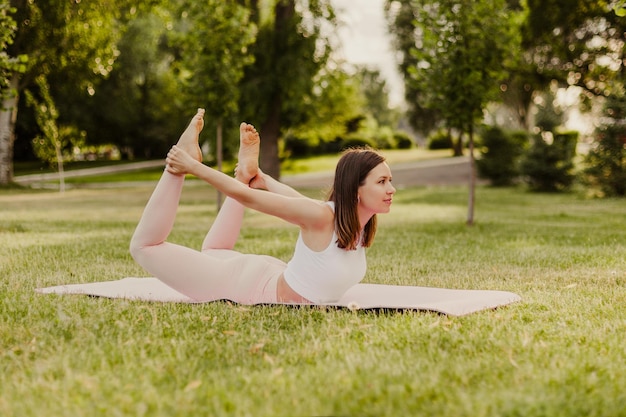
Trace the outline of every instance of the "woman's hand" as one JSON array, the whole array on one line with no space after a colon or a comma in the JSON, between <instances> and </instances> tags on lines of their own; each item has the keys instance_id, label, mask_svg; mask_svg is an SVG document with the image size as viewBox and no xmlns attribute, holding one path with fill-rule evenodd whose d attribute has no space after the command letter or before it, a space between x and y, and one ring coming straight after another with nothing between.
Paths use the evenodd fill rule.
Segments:
<instances>
[{"instance_id":1,"label":"woman's hand","mask_svg":"<svg viewBox=\"0 0 626 417\"><path fill-rule=\"evenodd\" d=\"M166 159L166 170L171 173L177 175L182 175L192 173L193 167L200 163L188 154L188 153L174 145L168 153Z\"/></svg>"},{"instance_id":2,"label":"woman's hand","mask_svg":"<svg viewBox=\"0 0 626 417\"><path fill-rule=\"evenodd\" d=\"M257 175L253 177L249 184L250 187L255 189L268 190L267 185L265 179L265 175L261 170L259 167Z\"/></svg>"}]
</instances>

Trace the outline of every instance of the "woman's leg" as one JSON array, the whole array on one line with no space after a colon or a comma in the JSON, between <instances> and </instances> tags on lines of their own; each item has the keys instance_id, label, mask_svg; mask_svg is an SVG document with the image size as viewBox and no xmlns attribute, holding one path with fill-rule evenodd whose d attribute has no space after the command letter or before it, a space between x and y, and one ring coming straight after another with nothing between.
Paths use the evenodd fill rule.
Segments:
<instances>
[{"instance_id":1,"label":"woman's leg","mask_svg":"<svg viewBox=\"0 0 626 417\"><path fill-rule=\"evenodd\" d=\"M202 244L202 251L217 249L222 249L233 250L236 242L239 236L244 214L245 207L234 199L228 197L227 196Z\"/></svg>"},{"instance_id":2,"label":"woman's leg","mask_svg":"<svg viewBox=\"0 0 626 417\"><path fill-rule=\"evenodd\" d=\"M168 285L182 293L198 301L206 301L225 299L247 304L276 301L275 282L284 269L284 263L272 262L266 256L246 255L231 253L226 256L216 256L216 251L212 251L212 256L182 246L169 243L165 241L173 226L184 182L184 175L175 175L165 170L146 207L131 241L131 255L147 271ZM231 221L228 217L229 212L225 211L222 225L217 226L216 233ZM239 203L233 202L229 203L236 210L240 210ZM187 139L189 129L182 135ZM241 219L241 215L234 216Z\"/></svg>"},{"instance_id":3,"label":"woman's leg","mask_svg":"<svg viewBox=\"0 0 626 417\"><path fill-rule=\"evenodd\" d=\"M176 175L165 170L144 210L144 212L131 241L131 254L135 248L157 245L163 243L169 234L173 226L184 182L184 174ZM198 144L198 139L203 126L204 109L199 109L176 143L191 155L195 155L198 160L203 159Z\"/></svg>"},{"instance_id":4,"label":"woman's leg","mask_svg":"<svg viewBox=\"0 0 626 417\"><path fill-rule=\"evenodd\" d=\"M184 175L175 175L165 171L146 206L143 214L130 243L130 252L135 261L151 274L178 291L194 299L205 301L223 298L228 294L228 288L221 288L218 276L228 282L228 277L222 276L229 271L223 270L223 260L205 255L195 250L170 243L165 241L173 226L184 180ZM217 279L208 279L212 276Z\"/></svg>"},{"instance_id":5,"label":"woman's leg","mask_svg":"<svg viewBox=\"0 0 626 417\"><path fill-rule=\"evenodd\" d=\"M141 245L144 237L139 226L131 244L131 252L135 260L147 271L169 286L197 301L201 302L225 299L244 304L276 302L276 285L277 279L285 269L285 264L262 255L241 254L233 251L210 250L211 255L165 241L150 245ZM158 228L158 224L146 220L150 212L146 211L141 222L143 226L154 226Z\"/></svg>"},{"instance_id":6,"label":"woman's leg","mask_svg":"<svg viewBox=\"0 0 626 417\"><path fill-rule=\"evenodd\" d=\"M245 304L276 301L275 280L284 270L284 265L272 258L261 255L245 255L230 251L210 251L211 255L165 241L173 226L185 176L172 174L165 171L147 205L131 240L130 249L133 258L148 272L176 290L198 301L208 301L226 299Z\"/></svg>"},{"instance_id":7,"label":"woman's leg","mask_svg":"<svg viewBox=\"0 0 626 417\"><path fill-rule=\"evenodd\" d=\"M202 245L202 251L209 251L213 249L220 249L233 250L240 233L245 207L234 199L226 198L224 204L221 208ZM235 176L241 182L248 184L251 180L258 172L258 164L260 141L259 134L253 126L245 123L240 124L240 146L238 156L238 165Z\"/></svg>"}]
</instances>

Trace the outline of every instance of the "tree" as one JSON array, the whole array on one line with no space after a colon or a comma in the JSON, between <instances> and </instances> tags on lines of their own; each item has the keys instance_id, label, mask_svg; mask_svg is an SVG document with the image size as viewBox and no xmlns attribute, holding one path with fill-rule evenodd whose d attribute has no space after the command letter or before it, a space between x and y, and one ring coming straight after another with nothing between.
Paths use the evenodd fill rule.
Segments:
<instances>
[{"instance_id":1,"label":"tree","mask_svg":"<svg viewBox=\"0 0 626 417\"><path fill-rule=\"evenodd\" d=\"M534 62L538 76L544 77L548 81L557 80L563 85L572 85L580 87L591 96L604 95L610 92L612 85L611 80L622 71L626 55L624 33L626 29L626 21L615 14L610 6L610 2L605 0L527 0L528 16L523 27L523 46L530 62Z\"/></svg>"},{"instance_id":2,"label":"tree","mask_svg":"<svg viewBox=\"0 0 626 417\"><path fill-rule=\"evenodd\" d=\"M76 89L93 89L97 78L108 75L116 56L116 51L114 47L117 34L113 17L119 10L115 0L95 0L87 2L73 2L62 0L49 0L45 6L45 11L39 3L31 0L12 0L11 4L16 10L14 18L17 24L14 41L6 47L7 56L17 60L21 57L28 57L23 73L15 70L5 75L10 88L15 94L3 95L3 102L0 111L0 185L11 183L13 175L13 149L15 126L20 95L27 87L33 87L34 80L40 76L48 77L52 74L64 74L65 79L72 79Z\"/></svg>"},{"instance_id":3,"label":"tree","mask_svg":"<svg viewBox=\"0 0 626 417\"><path fill-rule=\"evenodd\" d=\"M413 82L408 82L414 69L419 67L418 57L412 53L417 44L415 24L418 10L413 0L386 0L385 5L385 10L388 23L388 28L392 36L393 43L399 58L398 67L405 80L405 100L408 107L407 112L409 125L425 136L439 125L441 117L437 109L424 107L424 103L430 101L430 89Z\"/></svg>"},{"instance_id":4,"label":"tree","mask_svg":"<svg viewBox=\"0 0 626 417\"><path fill-rule=\"evenodd\" d=\"M350 131L354 123L365 118L365 108L366 102L361 90L358 78L339 68L325 68L317 74L314 81L316 86L310 95L304 96L300 104L301 111L309 116L300 124L292 126L286 133L284 143L284 151L287 156L304 156L314 154L334 153L341 150L343 140Z\"/></svg>"},{"instance_id":5,"label":"tree","mask_svg":"<svg viewBox=\"0 0 626 417\"><path fill-rule=\"evenodd\" d=\"M12 114L7 111L1 111L12 104L17 94L15 83L15 76L24 72L27 60L26 56L21 54L14 56L9 55L6 51L13 42L15 34L17 28L16 23L11 14L15 12L7 0L0 1L0 46L2 50L0 54L0 102L2 106L0 109L0 185L7 185L12 181L13 165L13 138L10 130L6 128L12 123Z\"/></svg>"},{"instance_id":6,"label":"tree","mask_svg":"<svg viewBox=\"0 0 626 417\"><path fill-rule=\"evenodd\" d=\"M204 107L206 111L206 118L216 126L216 147L218 170L222 169L223 129L224 120L231 118L238 112L239 84L244 74L244 68L253 61L247 47L254 41L256 27L249 22L249 11L235 1L214 0L202 3L191 0L182 3L183 17L177 43L181 57L181 67L187 72L184 81L188 95L199 103L198 107ZM218 192L218 209L221 205L222 194Z\"/></svg>"},{"instance_id":7,"label":"tree","mask_svg":"<svg viewBox=\"0 0 626 417\"><path fill-rule=\"evenodd\" d=\"M585 172L587 182L591 185L599 188L604 195L626 197L626 94L608 96L604 105L604 115L601 125L596 129L594 146L585 158L586 167Z\"/></svg>"},{"instance_id":8,"label":"tree","mask_svg":"<svg viewBox=\"0 0 626 417\"><path fill-rule=\"evenodd\" d=\"M249 11L238 3L231 1L213 0L201 3L191 0L182 3L183 17L178 35L174 41L181 58L180 65L182 70L186 72L183 76L183 81L189 95L205 108L207 116L217 120L224 119L232 116L238 112L239 84L244 74L244 68L252 62L252 56L247 50L255 38L256 28L249 20Z\"/></svg>"},{"instance_id":9,"label":"tree","mask_svg":"<svg viewBox=\"0 0 626 417\"><path fill-rule=\"evenodd\" d=\"M41 129L42 135L34 139L35 145L35 150L40 158L45 161L51 163L56 163L60 182L59 192L65 192L65 181L63 159L63 148L66 142L62 136L57 122L59 114L54 102L50 94L49 87L44 76L41 76L35 81L42 99L36 99L30 91L26 91L26 102L35 109L37 123Z\"/></svg>"},{"instance_id":10,"label":"tree","mask_svg":"<svg viewBox=\"0 0 626 417\"><path fill-rule=\"evenodd\" d=\"M323 29L334 23L334 13L329 0L299 1L296 8L296 0L276 0L269 2L272 6L267 8L268 2L248 1L253 21L259 29L256 41L250 49L254 57L254 64L248 67L242 84L242 98L240 107L245 120L252 121L259 120L260 132L262 136L261 147L261 166L265 172L275 177L280 177L279 140L283 132L291 127L303 124L308 116L302 112L301 102L313 92L315 75L325 66L331 50L328 39L323 34Z\"/></svg>"},{"instance_id":11,"label":"tree","mask_svg":"<svg viewBox=\"0 0 626 417\"><path fill-rule=\"evenodd\" d=\"M181 81L175 70L176 53L168 43L168 35L172 32L179 15L158 4L130 13L127 19L118 22L120 37L116 44L117 56L109 75L98 83L91 92L77 91L64 83L51 80L62 120L66 123L74 123L87 132L89 144L114 144L119 148L124 158L161 158L178 135L182 127L189 122L189 100L181 87Z\"/></svg>"},{"instance_id":12,"label":"tree","mask_svg":"<svg viewBox=\"0 0 626 417\"><path fill-rule=\"evenodd\" d=\"M502 62L507 62L511 36L509 32L509 11L505 0L414 0L409 3L414 17L413 46L409 52L416 65L406 68L408 77L407 83L413 91L420 91L418 108L427 109L438 116L447 128L459 132L455 155L462 152L463 135L467 135L470 152L470 187L467 224L473 224L475 178L474 155L474 127L481 120L487 103L496 98L500 80L504 77Z\"/></svg>"},{"instance_id":13,"label":"tree","mask_svg":"<svg viewBox=\"0 0 626 417\"><path fill-rule=\"evenodd\" d=\"M386 82L382 77L379 70L366 67L359 67L356 75L359 81L361 87L361 91L364 96L366 109L371 116L376 119L379 125L395 128L399 119L399 113L397 110L390 108L389 99L389 94Z\"/></svg>"},{"instance_id":14,"label":"tree","mask_svg":"<svg viewBox=\"0 0 626 417\"><path fill-rule=\"evenodd\" d=\"M574 169L574 160L578 131L561 133L544 132L534 135L529 149L523 159L521 165L521 170L525 180L532 190L544 192L555 192L567 190L572 185L575 178Z\"/></svg>"},{"instance_id":15,"label":"tree","mask_svg":"<svg viewBox=\"0 0 626 417\"><path fill-rule=\"evenodd\" d=\"M626 29L626 21L617 14L623 7L623 2L613 2L613 8L609 7L612 2L604 0L530 0L520 2L520 12L515 15L519 22L521 47L515 61L509 68L509 77L502 84L504 103L511 108L518 117L520 126L529 130L528 114L536 94L547 90L555 81L560 87L575 86L582 88L584 102L588 102L599 96L604 96L612 93L613 79L623 77L625 53L624 33Z\"/></svg>"},{"instance_id":16,"label":"tree","mask_svg":"<svg viewBox=\"0 0 626 417\"><path fill-rule=\"evenodd\" d=\"M506 131L496 126L484 126L481 136L480 145L480 152L481 156L476 162L479 175L490 180L491 185L496 186L508 186L514 184L520 174L520 161L528 141L527 133L524 131L518 131L512 132Z\"/></svg>"}]
</instances>

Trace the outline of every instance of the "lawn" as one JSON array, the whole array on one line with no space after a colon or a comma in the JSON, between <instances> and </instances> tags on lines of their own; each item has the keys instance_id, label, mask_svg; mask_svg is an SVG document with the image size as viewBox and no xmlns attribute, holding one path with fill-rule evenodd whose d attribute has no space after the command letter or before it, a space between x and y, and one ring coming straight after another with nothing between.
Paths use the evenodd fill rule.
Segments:
<instances>
[{"instance_id":1,"label":"lawn","mask_svg":"<svg viewBox=\"0 0 626 417\"><path fill-rule=\"evenodd\" d=\"M150 185L112 189L75 189L65 192L6 190L0 192L0 416L272 416L339 415L404 416L626 416L626 200L589 200L578 194L532 194L520 189L478 188L475 227L465 227L467 192L462 187L399 189L390 215L381 216L376 243L368 252L367 282L514 291L524 298L520 303L463 317L448 317L426 312L370 312L277 306L244 307L221 302L198 305L163 304L35 294L35 287L146 275L127 254L129 240L151 190ZM198 247L215 213L215 192L198 182L188 181L171 241ZM263 252L288 260L297 231L286 223L249 211L238 247L241 251Z\"/></svg>"}]
</instances>

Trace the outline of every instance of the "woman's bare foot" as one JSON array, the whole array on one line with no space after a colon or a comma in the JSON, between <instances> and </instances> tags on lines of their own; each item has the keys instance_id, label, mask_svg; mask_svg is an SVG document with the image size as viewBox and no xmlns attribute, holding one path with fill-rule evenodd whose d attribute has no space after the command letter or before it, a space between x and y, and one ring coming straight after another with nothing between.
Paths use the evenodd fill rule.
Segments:
<instances>
[{"instance_id":1,"label":"woman's bare foot","mask_svg":"<svg viewBox=\"0 0 626 417\"><path fill-rule=\"evenodd\" d=\"M259 168L258 162L260 146L260 137L254 126L243 122L240 126L240 147L238 155L238 163L235 177L240 181L247 184L258 174Z\"/></svg>"},{"instance_id":2,"label":"woman's bare foot","mask_svg":"<svg viewBox=\"0 0 626 417\"><path fill-rule=\"evenodd\" d=\"M199 135L204 125L203 117L206 110L199 108L186 129L181 135L176 145L179 148L183 150L198 161L202 162L202 153L198 143Z\"/></svg>"}]
</instances>

